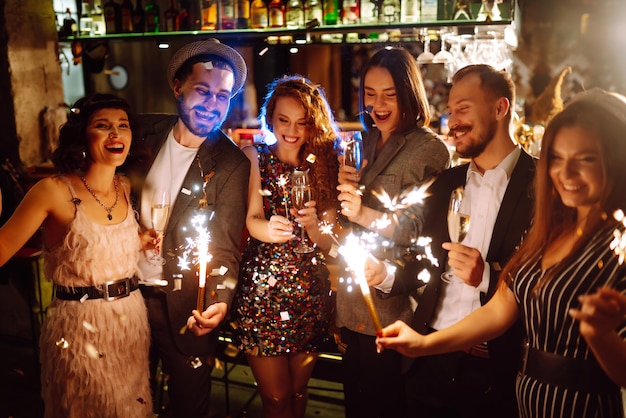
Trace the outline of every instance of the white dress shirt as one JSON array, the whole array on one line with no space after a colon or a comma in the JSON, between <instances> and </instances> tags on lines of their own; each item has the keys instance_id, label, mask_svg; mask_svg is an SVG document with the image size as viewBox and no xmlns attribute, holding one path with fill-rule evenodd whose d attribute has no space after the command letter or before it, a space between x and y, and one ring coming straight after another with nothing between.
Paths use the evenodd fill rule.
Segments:
<instances>
[{"instance_id":1,"label":"white dress shirt","mask_svg":"<svg viewBox=\"0 0 626 418\"><path fill-rule=\"evenodd\" d=\"M469 230L462 244L479 250L484 261L488 252L494 227L502 201L512 173L521 153L520 147L516 147L498 166L481 174L472 160L468 169L465 190L465 199L470 205L470 223ZM443 329L455 324L481 306L480 293L488 291L490 276L490 268L484 268L481 283L476 287L466 285L462 280L455 276L451 279L451 283L442 283L442 294L436 307L432 325L433 329Z\"/></svg>"}]
</instances>

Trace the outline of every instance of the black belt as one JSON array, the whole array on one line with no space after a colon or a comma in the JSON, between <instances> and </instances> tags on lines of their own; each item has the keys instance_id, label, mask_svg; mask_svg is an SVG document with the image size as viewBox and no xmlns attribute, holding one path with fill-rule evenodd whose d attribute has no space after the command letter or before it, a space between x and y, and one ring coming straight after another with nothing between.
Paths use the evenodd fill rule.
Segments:
<instances>
[{"instance_id":1,"label":"black belt","mask_svg":"<svg viewBox=\"0 0 626 418\"><path fill-rule=\"evenodd\" d=\"M577 359L558 355L532 348L525 344L524 349L524 354L521 371L521 375L526 375L548 384L562 387L585 393L608 393L619 392L619 388L606 374L593 356L586 359Z\"/></svg>"},{"instance_id":2,"label":"black belt","mask_svg":"<svg viewBox=\"0 0 626 418\"><path fill-rule=\"evenodd\" d=\"M65 300L79 300L83 301L87 299L104 299L110 301L128 296L133 291L139 288L138 284L139 280L135 275L133 277L107 282L97 286L79 287L68 288L63 286L55 285L55 296L60 299Z\"/></svg>"}]
</instances>

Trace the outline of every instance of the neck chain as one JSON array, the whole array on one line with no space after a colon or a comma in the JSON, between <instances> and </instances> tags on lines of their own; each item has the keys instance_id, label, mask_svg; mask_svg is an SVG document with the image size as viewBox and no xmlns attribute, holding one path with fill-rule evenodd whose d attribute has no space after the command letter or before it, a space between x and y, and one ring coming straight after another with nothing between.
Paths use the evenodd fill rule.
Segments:
<instances>
[{"instance_id":1,"label":"neck chain","mask_svg":"<svg viewBox=\"0 0 626 418\"><path fill-rule=\"evenodd\" d=\"M110 222L113 218L111 213L118 203L119 197L119 190L118 185L117 176L114 176L115 200L111 207L107 207L97 196L89 185L84 176L79 176L82 182L87 190L93 197L96 201L107 213L107 217Z\"/></svg>"}]
</instances>

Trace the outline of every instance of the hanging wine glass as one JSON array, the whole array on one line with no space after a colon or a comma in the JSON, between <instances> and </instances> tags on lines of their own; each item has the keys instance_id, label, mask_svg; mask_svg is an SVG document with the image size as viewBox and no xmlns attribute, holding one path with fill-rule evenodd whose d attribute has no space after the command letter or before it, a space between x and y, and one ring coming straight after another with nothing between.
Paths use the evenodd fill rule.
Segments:
<instances>
[{"instance_id":1,"label":"hanging wine glass","mask_svg":"<svg viewBox=\"0 0 626 418\"><path fill-rule=\"evenodd\" d=\"M421 34L424 42L424 51L418 55L417 60L417 64L427 64L432 62L434 55L430 51L430 38L428 34L428 30L425 28L421 30Z\"/></svg>"},{"instance_id":2,"label":"hanging wine glass","mask_svg":"<svg viewBox=\"0 0 626 418\"><path fill-rule=\"evenodd\" d=\"M292 174L291 185L291 201L293 208L297 211L306 208L305 204L312 199L311 189L307 173L306 171L295 170ZM300 224L301 232L301 238L299 244L294 248L294 252L301 254L309 253L314 251L313 247L308 245L306 235L304 230L304 226Z\"/></svg>"},{"instance_id":3,"label":"hanging wine glass","mask_svg":"<svg viewBox=\"0 0 626 418\"><path fill-rule=\"evenodd\" d=\"M446 43L448 35L444 31L440 31L440 40L441 44L440 49L434 56L432 60L433 63L442 63L444 64L452 61L453 57L451 53L446 50Z\"/></svg>"},{"instance_id":4,"label":"hanging wine glass","mask_svg":"<svg viewBox=\"0 0 626 418\"><path fill-rule=\"evenodd\" d=\"M452 243L461 243L466 237L469 230L470 221L469 208L469 203L465 196L464 187L459 187L452 192L449 204L447 217L448 231ZM448 270L442 274L441 278L444 283L451 283L454 275L450 270L448 266Z\"/></svg>"},{"instance_id":5,"label":"hanging wine glass","mask_svg":"<svg viewBox=\"0 0 626 418\"><path fill-rule=\"evenodd\" d=\"M170 203L169 192L163 189L156 189L153 195L151 206L151 220L153 228L156 231L159 242L154 250L154 254L148 259L151 264L158 265L165 265L165 260L161 254L161 249L165 228L169 214Z\"/></svg>"}]
</instances>

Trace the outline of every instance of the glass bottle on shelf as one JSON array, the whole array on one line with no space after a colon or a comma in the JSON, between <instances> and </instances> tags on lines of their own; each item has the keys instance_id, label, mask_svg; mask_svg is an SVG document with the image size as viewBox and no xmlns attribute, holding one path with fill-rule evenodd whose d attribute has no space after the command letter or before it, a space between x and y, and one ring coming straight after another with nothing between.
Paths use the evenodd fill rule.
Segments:
<instances>
[{"instance_id":1,"label":"glass bottle on shelf","mask_svg":"<svg viewBox=\"0 0 626 418\"><path fill-rule=\"evenodd\" d=\"M392 23L400 21L400 13L401 9L399 0L382 0L380 5L379 16L379 23Z\"/></svg>"},{"instance_id":2,"label":"glass bottle on shelf","mask_svg":"<svg viewBox=\"0 0 626 418\"><path fill-rule=\"evenodd\" d=\"M102 36L106 34L106 27L103 12L100 4L97 1L94 5L92 13L93 27L93 34Z\"/></svg>"},{"instance_id":3,"label":"glass bottle on shelf","mask_svg":"<svg viewBox=\"0 0 626 418\"><path fill-rule=\"evenodd\" d=\"M158 4L154 0L150 0L148 4L146 5L145 9L146 32L160 32L160 9Z\"/></svg>"},{"instance_id":4,"label":"glass bottle on shelf","mask_svg":"<svg viewBox=\"0 0 626 418\"><path fill-rule=\"evenodd\" d=\"M103 11L106 29L106 33L109 34L119 33L121 30L121 14L120 5L112 0L108 0L103 6Z\"/></svg>"},{"instance_id":5,"label":"glass bottle on shelf","mask_svg":"<svg viewBox=\"0 0 626 418\"><path fill-rule=\"evenodd\" d=\"M304 11L303 6L301 0L288 0L286 7L286 14L285 12L286 20L286 26L289 28L298 28L304 26Z\"/></svg>"},{"instance_id":6,"label":"glass bottle on shelf","mask_svg":"<svg viewBox=\"0 0 626 418\"><path fill-rule=\"evenodd\" d=\"M180 8L180 26L181 30L200 30L202 26L202 0L179 0Z\"/></svg>"},{"instance_id":7,"label":"glass bottle on shelf","mask_svg":"<svg viewBox=\"0 0 626 418\"><path fill-rule=\"evenodd\" d=\"M235 0L235 25L237 29L246 29L249 27L250 13L250 0Z\"/></svg>"},{"instance_id":8,"label":"glass bottle on shelf","mask_svg":"<svg viewBox=\"0 0 626 418\"><path fill-rule=\"evenodd\" d=\"M401 0L401 22L414 23L420 21L420 7L419 0Z\"/></svg>"},{"instance_id":9,"label":"glass bottle on shelf","mask_svg":"<svg viewBox=\"0 0 626 418\"><path fill-rule=\"evenodd\" d=\"M62 35L66 37L74 35L77 30L76 20L72 16L71 10L68 7L65 12L65 16L63 20L63 25L61 31Z\"/></svg>"},{"instance_id":10,"label":"glass bottle on shelf","mask_svg":"<svg viewBox=\"0 0 626 418\"><path fill-rule=\"evenodd\" d=\"M136 0L136 4L133 13L133 28L135 32L141 33L145 31L145 14L144 9L142 4L142 0Z\"/></svg>"},{"instance_id":11,"label":"glass bottle on shelf","mask_svg":"<svg viewBox=\"0 0 626 418\"><path fill-rule=\"evenodd\" d=\"M433 22L437 21L438 17L438 0L421 0L421 7L420 14L422 22Z\"/></svg>"},{"instance_id":12,"label":"glass bottle on shelf","mask_svg":"<svg viewBox=\"0 0 626 418\"><path fill-rule=\"evenodd\" d=\"M91 36L93 33L93 23L92 12L90 4L88 0L83 0L81 4L81 11L79 23L80 29L80 36Z\"/></svg>"},{"instance_id":13,"label":"glass bottle on shelf","mask_svg":"<svg viewBox=\"0 0 626 418\"><path fill-rule=\"evenodd\" d=\"M235 7L234 0L220 0L221 7L220 11L221 15L221 29L235 29Z\"/></svg>"},{"instance_id":14,"label":"glass bottle on shelf","mask_svg":"<svg viewBox=\"0 0 626 418\"><path fill-rule=\"evenodd\" d=\"M336 25L338 21L338 0L324 0L324 14L323 16L325 25Z\"/></svg>"},{"instance_id":15,"label":"glass bottle on shelf","mask_svg":"<svg viewBox=\"0 0 626 418\"><path fill-rule=\"evenodd\" d=\"M360 22L360 0L344 0L342 7L342 22L344 25L349 24L356 24Z\"/></svg>"},{"instance_id":16,"label":"glass bottle on shelf","mask_svg":"<svg viewBox=\"0 0 626 418\"><path fill-rule=\"evenodd\" d=\"M179 11L177 7L177 0L170 0L170 7L164 11L164 15L165 31L168 32L175 32L180 30L180 15Z\"/></svg>"},{"instance_id":17,"label":"glass bottle on shelf","mask_svg":"<svg viewBox=\"0 0 626 418\"><path fill-rule=\"evenodd\" d=\"M268 24L268 14L267 9L263 0L253 0L251 5L250 18L250 28L267 28Z\"/></svg>"},{"instance_id":18,"label":"glass bottle on shelf","mask_svg":"<svg viewBox=\"0 0 626 418\"><path fill-rule=\"evenodd\" d=\"M362 24L373 24L378 23L378 0L361 0L360 17Z\"/></svg>"},{"instance_id":19,"label":"glass bottle on shelf","mask_svg":"<svg viewBox=\"0 0 626 418\"><path fill-rule=\"evenodd\" d=\"M133 32L133 5L131 0L124 0L120 7L120 12L121 32L126 33Z\"/></svg>"},{"instance_id":20,"label":"glass bottle on shelf","mask_svg":"<svg viewBox=\"0 0 626 418\"><path fill-rule=\"evenodd\" d=\"M305 0L304 7L305 20L305 24L312 21L316 19L320 25L323 24L323 10L321 0Z\"/></svg>"},{"instance_id":21,"label":"glass bottle on shelf","mask_svg":"<svg viewBox=\"0 0 626 418\"><path fill-rule=\"evenodd\" d=\"M217 10L217 0L202 0L202 21L201 30L216 30L217 26L218 13Z\"/></svg>"},{"instance_id":22,"label":"glass bottle on shelf","mask_svg":"<svg viewBox=\"0 0 626 418\"><path fill-rule=\"evenodd\" d=\"M268 6L269 23L269 27L275 28L284 27L285 25L284 8L282 0L271 0Z\"/></svg>"}]
</instances>

